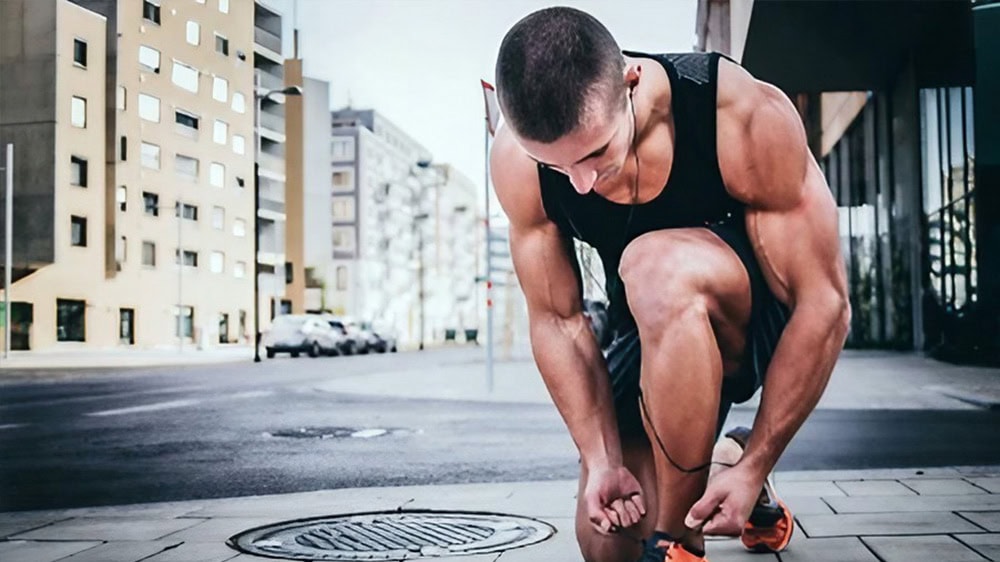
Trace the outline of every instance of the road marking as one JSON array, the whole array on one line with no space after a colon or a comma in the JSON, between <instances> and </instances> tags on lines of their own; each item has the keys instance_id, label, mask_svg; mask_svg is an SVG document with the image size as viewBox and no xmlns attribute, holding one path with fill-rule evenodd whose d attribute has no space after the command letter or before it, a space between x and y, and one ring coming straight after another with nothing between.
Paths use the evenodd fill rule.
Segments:
<instances>
[{"instance_id":1,"label":"road marking","mask_svg":"<svg viewBox=\"0 0 1000 562\"><path fill-rule=\"evenodd\" d=\"M31 424L19 423L13 423L11 424L0 424L0 430L5 429L13 429L15 428L24 427Z\"/></svg>"},{"instance_id":2,"label":"road marking","mask_svg":"<svg viewBox=\"0 0 1000 562\"><path fill-rule=\"evenodd\" d=\"M84 414L88 416L110 416L144 412L157 411L190 406L200 403L202 400L177 400L157 403L140 406L94 412Z\"/></svg>"}]
</instances>

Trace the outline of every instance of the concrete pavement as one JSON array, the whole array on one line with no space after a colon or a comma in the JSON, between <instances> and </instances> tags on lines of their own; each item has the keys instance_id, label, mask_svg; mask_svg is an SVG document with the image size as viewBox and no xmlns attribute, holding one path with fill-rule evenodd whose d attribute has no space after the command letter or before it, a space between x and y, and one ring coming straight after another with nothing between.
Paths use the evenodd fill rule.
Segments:
<instances>
[{"instance_id":1,"label":"concrete pavement","mask_svg":"<svg viewBox=\"0 0 1000 562\"><path fill-rule=\"evenodd\" d=\"M491 511L534 517L552 524L558 531L551 539L537 545L495 554L446 558L462 562L579 561L573 528L576 482L556 481L327 490L307 493L35 512L0 513L0 559L20 562L81 561L115 562L164 561L199 562L265 560L231 550L224 541L241 530L288 520L377 510L432 509ZM1000 466L889 470L783 472L776 475L779 490L796 515L799 530L788 551L779 556L746 554L736 540L713 540L708 547L712 562L733 562L754 560L864 562L1000 560ZM952 366L909 354L846 352L819 408L880 408L959 409L979 408L1000 403L1000 370ZM352 377L321 384L327 391L426 398L519 402L549 400L529 360L501 362L497 368L493 392L487 390L483 363L476 361L450 363L432 371L399 371Z\"/></svg>"}]
</instances>

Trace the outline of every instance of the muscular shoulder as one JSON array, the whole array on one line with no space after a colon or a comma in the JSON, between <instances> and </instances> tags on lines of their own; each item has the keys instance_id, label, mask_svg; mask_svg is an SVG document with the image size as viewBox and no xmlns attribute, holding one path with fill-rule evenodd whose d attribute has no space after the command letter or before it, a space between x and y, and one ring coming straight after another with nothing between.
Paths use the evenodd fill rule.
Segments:
<instances>
[{"instance_id":1,"label":"muscular shoulder","mask_svg":"<svg viewBox=\"0 0 1000 562\"><path fill-rule=\"evenodd\" d=\"M784 93L773 85L757 80L740 66L723 59L719 66L717 107L718 115L718 132L717 149L722 175L731 194L751 206L766 209L779 209L794 206L799 201L810 158L804 130L796 108Z\"/></svg>"},{"instance_id":2,"label":"muscular shoulder","mask_svg":"<svg viewBox=\"0 0 1000 562\"><path fill-rule=\"evenodd\" d=\"M497 132L490 154L490 169L495 191L502 207L513 225L521 227L537 226L548 222L541 199L537 165L522 149L506 126L502 126Z\"/></svg>"}]
</instances>

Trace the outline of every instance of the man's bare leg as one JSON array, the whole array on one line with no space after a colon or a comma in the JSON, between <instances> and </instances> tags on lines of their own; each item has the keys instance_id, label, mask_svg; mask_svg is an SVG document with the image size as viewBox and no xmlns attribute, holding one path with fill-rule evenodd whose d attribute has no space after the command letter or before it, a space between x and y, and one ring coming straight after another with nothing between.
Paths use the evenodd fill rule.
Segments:
<instances>
[{"instance_id":1,"label":"man's bare leg","mask_svg":"<svg viewBox=\"0 0 1000 562\"><path fill-rule=\"evenodd\" d=\"M623 256L621 270L631 310L638 326L642 350L641 383L645 426L651 442L657 479L657 509L655 529L667 533L693 550L704 550L704 539L700 531L685 528L684 519L689 509L703 494L708 477L718 417L723 374L732 370L732 358L741 356L744 330L750 315L749 283L745 269L733 251L712 233L703 228L649 233L633 241Z\"/></svg>"}]
</instances>

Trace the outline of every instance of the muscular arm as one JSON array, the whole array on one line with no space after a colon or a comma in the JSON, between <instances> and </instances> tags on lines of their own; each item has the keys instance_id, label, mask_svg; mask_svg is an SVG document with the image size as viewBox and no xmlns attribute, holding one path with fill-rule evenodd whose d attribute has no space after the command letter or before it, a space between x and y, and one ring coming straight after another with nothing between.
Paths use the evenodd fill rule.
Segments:
<instances>
[{"instance_id":1,"label":"muscular arm","mask_svg":"<svg viewBox=\"0 0 1000 562\"><path fill-rule=\"evenodd\" d=\"M542 207L536 165L522 153L512 138L501 128L491 155L491 170L498 197L510 220L510 240L513 263L527 302L532 350L541 375L585 463L592 469L622 466L622 457L606 367L587 320L583 313L571 248L555 226L546 216Z\"/></svg>"},{"instance_id":2,"label":"muscular arm","mask_svg":"<svg viewBox=\"0 0 1000 562\"><path fill-rule=\"evenodd\" d=\"M795 108L780 90L758 81L732 63L720 64L720 110L719 130L720 164L730 193L748 203L747 226L757 257L773 292L791 308L791 317L780 339L767 372L761 403L747 450L740 465L762 480L769 472L822 395L847 335L850 315L843 258L840 249L837 208L823 176L806 145L805 134Z\"/></svg>"}]
</instances>

